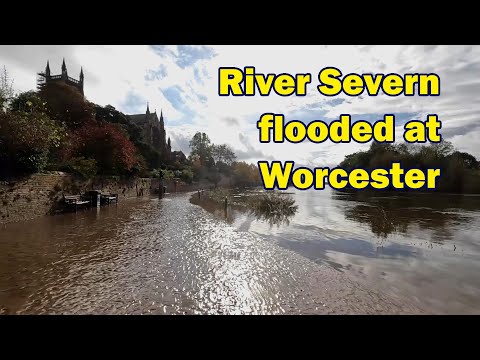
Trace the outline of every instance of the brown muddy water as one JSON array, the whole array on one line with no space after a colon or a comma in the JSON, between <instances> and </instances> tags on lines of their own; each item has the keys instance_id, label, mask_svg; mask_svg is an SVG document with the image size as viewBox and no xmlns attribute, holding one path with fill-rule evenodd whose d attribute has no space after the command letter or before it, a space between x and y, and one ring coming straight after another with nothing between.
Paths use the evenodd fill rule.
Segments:
<instances>
[{"instance_id":1,"label":"brown muddy water","mask_svg":"<svg viewBox=\"0 0 480 360\"><path fill-rule=\"evenodd\" d=\"M11 224L0 229L0 314L312 314L480 313L480 251L480 197L449 195L381 196L353 195L311 190L292 194L299 208L296 214L280 224L230 209L227 220L189 202L189 194L170 195L164 198L125 201L113 206Z\"/></svg>"}]
</instances>

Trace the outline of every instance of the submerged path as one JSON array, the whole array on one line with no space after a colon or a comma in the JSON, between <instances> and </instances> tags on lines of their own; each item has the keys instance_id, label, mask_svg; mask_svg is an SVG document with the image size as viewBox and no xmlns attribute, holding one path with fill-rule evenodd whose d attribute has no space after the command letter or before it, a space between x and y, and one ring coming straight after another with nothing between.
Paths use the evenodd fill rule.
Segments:
<instances>
[{"instance_id":1,"label":"submerged path","mask_svg":"<svg viewBox=\"0 0 480 360\"><path fill-rule=\"evenodd\" d=\"M45 218L0 229L0 313L36 314L40 313L59 314L275 314L370 314L424 313L423 311L398 299L381 294L352 280L348 276L325 265L318 264L251 233L238 231L198 206L189 203L187 193L159 199L125 202L111 208Z\"/></svg>"}]
</instances>

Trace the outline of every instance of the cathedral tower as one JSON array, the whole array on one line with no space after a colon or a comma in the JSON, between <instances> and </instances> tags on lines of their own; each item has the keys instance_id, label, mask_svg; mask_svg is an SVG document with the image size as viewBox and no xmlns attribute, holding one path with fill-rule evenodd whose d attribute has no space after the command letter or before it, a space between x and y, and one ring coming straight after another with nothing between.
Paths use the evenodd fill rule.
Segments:
<instances>
[{"instance_id":1,"label":"cathedral tower","mask_svg":"<svg viewBox=\"0 0 480 360\"><path fill-rule=\"evenodd\" d=\"M38 73L37 86L39 88L44 85L49 83L56 82L61 82L74 87L83 95L84 93L83 84L84 86L84 79L83 68L81 68L79 80L77 80L69 76L68 75L67 67L64 58L63 60L61 70L61 74L57 75L51 75L51 69L50 71L49 61L48 61L44 72Z\"/></svg>"}]
</instances>

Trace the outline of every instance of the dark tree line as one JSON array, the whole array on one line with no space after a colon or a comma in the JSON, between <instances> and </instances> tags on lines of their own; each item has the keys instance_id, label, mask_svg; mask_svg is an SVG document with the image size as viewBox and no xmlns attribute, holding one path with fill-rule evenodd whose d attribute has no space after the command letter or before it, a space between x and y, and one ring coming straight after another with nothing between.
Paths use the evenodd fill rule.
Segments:
<instances>
[{"instance_id":1,"label":"dark tree line","mask_svg":"<svg viewBox=\"0 0 480 360\"><path fill-rule=\"evenodd\" d=\"M339 166L347 170L355 168L373 169L376 168L389 168L393 162L400 162L404 168L418 168L424 170L430 168L441 168L441 175L438 181L437 191L445 192L468 193L480 193L480 162L472 155L468 153L457 151L449 141L442 141L444 142L418 146L407 144L383 144L374 142L368 151L360 151L346 156Z\"/></svg>"}]
</instances>

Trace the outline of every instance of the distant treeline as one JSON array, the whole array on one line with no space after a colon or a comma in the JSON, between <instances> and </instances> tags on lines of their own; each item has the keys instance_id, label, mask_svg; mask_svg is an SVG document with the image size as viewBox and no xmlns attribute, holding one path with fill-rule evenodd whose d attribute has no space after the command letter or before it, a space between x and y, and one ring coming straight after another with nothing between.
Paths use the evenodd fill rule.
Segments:
<instances>
[{"instance_id":1,"label":"distant treeline","mask_svg":"<svg viewBox=\"0 0 480 360\"><path fill-rule=\"evenodd\" d=\"M480 162L472 155L468 153L457 151L449 141L443 141L426 145L402 144L393 144L373 143L368 151L360 151L346 156L339 166L348 171L357 168L371 169L378 168L389 168L393 162L401 162L403 169L416 168L424 170L430 168L441 168L441 175L437 183L437 187L436 191L444 192L463 193L480 193Z\"/></svg>"}]
</instances>

